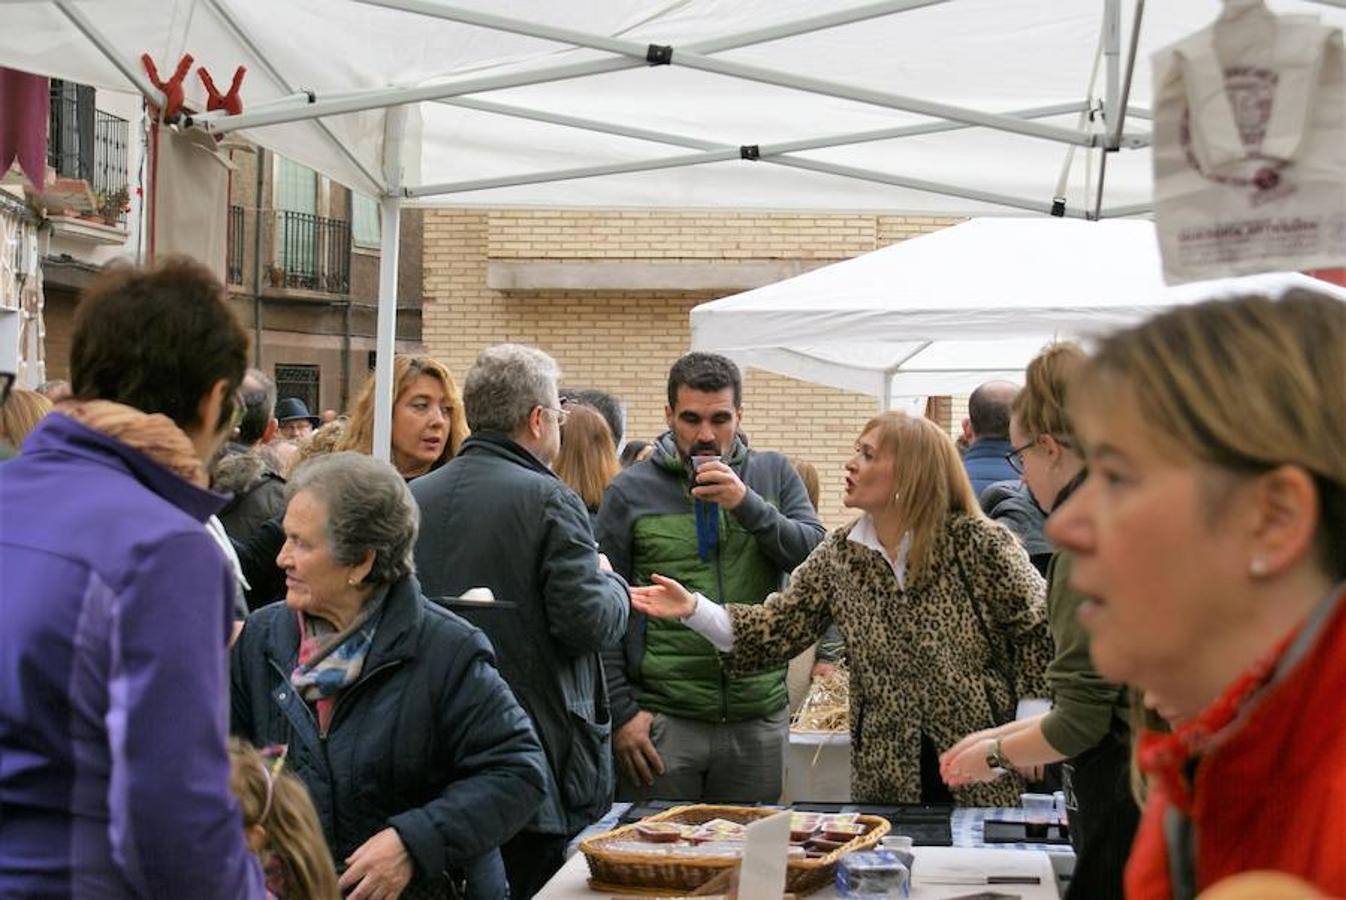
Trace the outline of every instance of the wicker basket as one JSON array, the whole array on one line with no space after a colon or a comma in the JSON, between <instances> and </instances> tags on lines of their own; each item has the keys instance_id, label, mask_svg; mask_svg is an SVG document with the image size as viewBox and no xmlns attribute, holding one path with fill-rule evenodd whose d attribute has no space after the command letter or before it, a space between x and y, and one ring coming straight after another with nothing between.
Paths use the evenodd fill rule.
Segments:
<instances>
[{"instance_id":1,"label":"wicker basket","mask_svg":"<svg viewBox=\"0 0 1346 900\"><path fill-rule=\"evenodd\" d=\"M612 853L604 850L609 843L636 838L636 823L586 839L579 846L590 868L590 884L604 891L669 895L689 893L740 863L739 857L677 857L664 854ZM803 896L833 883L837 862L847 853L875 846L890 829L888 820L876 816L860 815L857 821L870 827L867 832L822 857L788 862L785 892ZM719 818L745 823L776 814L778 809L733 806L692 805L673 808L642 821L697 825Z\"/></svg>"}]
</instances>

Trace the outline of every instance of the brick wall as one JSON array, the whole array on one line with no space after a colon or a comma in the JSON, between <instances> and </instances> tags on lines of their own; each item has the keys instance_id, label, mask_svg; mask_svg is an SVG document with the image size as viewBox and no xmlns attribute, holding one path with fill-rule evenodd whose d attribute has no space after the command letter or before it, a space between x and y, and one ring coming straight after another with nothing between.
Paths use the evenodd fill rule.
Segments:
<instances>
[{"instance_id":1,"label":"brick wall","mask_svg":"<svg viewBox=\"0 0 1346 900\"><path fill-rule=\"evenodd\" d=\"M664 429L665 378L670 363L689 348L688 313L693 306L720 296L713 292L600 291L500 292L486 288L486 266L491 261L661 262L844 259L954 223L957 219L886 216L527 210L480 211L429 209L424 218L424 303L423 336L427 351L441 357L460 378L482 347L505 340L535 344L558 358L566 386L605 388L627 404L628 437L649 439ZM837 391L756 370L746 373L743 426L755 445L806 458L818 468L823 485L822 514L830 527L849 519L841 504L841 467L863 422L877 410L873 398Z\"/></svg>"}]
</instances>

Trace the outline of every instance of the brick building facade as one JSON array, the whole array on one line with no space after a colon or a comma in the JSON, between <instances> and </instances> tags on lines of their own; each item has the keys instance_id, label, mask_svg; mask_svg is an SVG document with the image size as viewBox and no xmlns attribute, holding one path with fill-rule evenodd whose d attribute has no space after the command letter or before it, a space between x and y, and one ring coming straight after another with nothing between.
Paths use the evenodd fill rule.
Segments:
<instances>
[{"instance_id":1,"label":"brick building facade","mask_svg":"<svg viewBox=\"0 0 1346 900\"><path fill-rule=\"evenodd\" d=\"M950 218L849 215L679 212L431 209L424 214L423 338L427 351L443 359L460 378L484 346L505 340L536 344L558 359L567 386L601 388L618 395L627 406L627 437L649 439L664 430L665 381L669 364L689 348L688 312L695 305L959 222ZM810 460L819 470L822 482L822 516L830 527L849 519L841 504L841 467L861 426L878 408L872 397L834 390L753 369L745 373L744 428L755 445ZM958 402L940 405L941 425L957 428L962 416Z\"/></svg>"}]
</instances>

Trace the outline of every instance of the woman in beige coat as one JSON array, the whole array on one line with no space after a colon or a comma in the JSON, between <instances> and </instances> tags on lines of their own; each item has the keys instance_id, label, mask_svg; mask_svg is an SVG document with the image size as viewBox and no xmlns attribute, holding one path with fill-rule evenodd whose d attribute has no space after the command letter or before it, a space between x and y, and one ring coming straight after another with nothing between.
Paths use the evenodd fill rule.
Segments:
<instances>
[{"instance_id":1,"label":"woman in beige coat","mask_svg":"<svg viewBox=\"0 0 1346 900\"><path fill-rule=\"evenodd\" d=\"M654 586L632 589L633 606L650 616L681 619L720 649L731 672L749 672L780 665L816 641L834 621L846 643L851 670L851 796L859 802L926 802L949 799L939 779L937 755L968 732L1012 720L1018 698L1045 696L1044 670L1052 652L1045 619L1044 582L1011 532L983 518L951 439L930 421L891 411L867 423L846 466L844 505L862 512L857 520L832 532L794 573L788 588L759 606L716 603L656 574ZM995 782L954 787L953 800L968 806L1016 805L1024 781L1015 774Z\"/></svg>"}]
</instances>

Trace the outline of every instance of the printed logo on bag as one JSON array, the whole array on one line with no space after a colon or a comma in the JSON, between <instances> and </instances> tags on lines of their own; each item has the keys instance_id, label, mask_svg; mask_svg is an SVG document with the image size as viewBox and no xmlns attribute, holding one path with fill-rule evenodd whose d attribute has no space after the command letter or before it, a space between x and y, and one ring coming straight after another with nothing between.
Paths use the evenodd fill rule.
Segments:
<instances>
[{"instance_id":1,"label":"printed logo on bag","mask_svg":"<svg viewBox=\"0 0 1346 900\"><path fill-rule=\"evenodd\" d=\"M1292 161L1263 155L1261 150L1270 117L1278 80L1277 72L1265 68L1240 66L1224 69L1225 90L1241 143L1248 154L1240 163L1227 165L1220 173L1203 170L1194 150L1190 126L1191 109L1184 108L1180 132L1180 140L1188 164L1206 180L1227 186L1252 189L1248 200L1253 206L1286 196L1294 191L1294 187L1286 183L1281 173Z\"/></svg>"}]
</instances>

